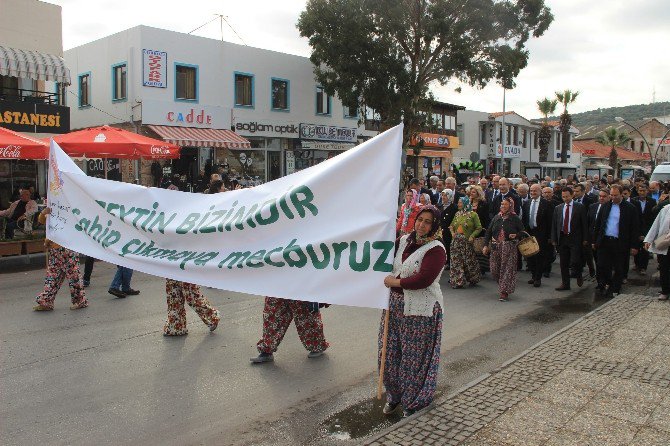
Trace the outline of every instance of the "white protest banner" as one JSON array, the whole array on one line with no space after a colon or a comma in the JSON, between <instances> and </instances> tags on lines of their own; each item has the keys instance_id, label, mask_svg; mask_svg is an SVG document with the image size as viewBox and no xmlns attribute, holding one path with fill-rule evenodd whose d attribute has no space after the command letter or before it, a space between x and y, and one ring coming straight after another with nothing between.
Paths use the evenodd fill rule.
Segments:
<instances>
[{"instance_id":1,"label":"white protest banner","mask_svg":"<svg viewBox=\"0 0 670 446\"><path fill-rule=\"evenodd\" d=\"M95 258L150 274L227 290L291 299L376 308L387 308L388 292L382 280L392 269L403 126L397 126L352 149L312 167L257 187L216 194L196 194L141 186L87 177L52 139L50 159L48 204L53 209L47 224L47 237L60 245Z\"/></svg>"}]
</instances>

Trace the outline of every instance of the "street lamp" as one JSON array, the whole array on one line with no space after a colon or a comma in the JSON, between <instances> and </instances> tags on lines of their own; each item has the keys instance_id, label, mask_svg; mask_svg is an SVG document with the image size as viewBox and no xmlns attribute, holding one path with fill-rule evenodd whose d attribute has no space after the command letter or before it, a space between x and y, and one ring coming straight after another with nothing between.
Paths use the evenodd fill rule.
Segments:
<instances>
[{"instance_id":1,"label":"street lamp","mask_svg":"<svg viewBox=\"0 0 670 446\"><path fill-rule=\"evenodd\" d=\"M637 127L634 126L621 117L615 117L615 121L622 123L627 125L636 131L643 139L650 155L651 166L653 171L656 164L655 162L660 146L656 148L655 152L652 154L650 145L646 138ZM670 132L670 129L669 129L661 139L661 143L667 137Z\"/></svg>"}]
</instances>

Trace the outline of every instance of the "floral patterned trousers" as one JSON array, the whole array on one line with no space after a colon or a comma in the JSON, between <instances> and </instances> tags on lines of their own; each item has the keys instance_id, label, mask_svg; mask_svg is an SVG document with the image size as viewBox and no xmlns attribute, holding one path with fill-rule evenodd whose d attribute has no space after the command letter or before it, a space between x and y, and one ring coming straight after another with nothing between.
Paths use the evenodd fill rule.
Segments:
<instances>
[{"instance_id":1,"label":"floral patterned trousers","mask_svg":"<svg viewBox=\"0 0 670 446\"><path fill-rule=\"evenodd\" d=\"M451 245L451 253L450 280L452 287L461 287L465 285L466 281L471 284L475 284L480 281L481 275L481 270L476 258L473 244L466 239L463 235L457 234L453 239Z\"/></svg>"},{"instance_id":2,"label":"floral patterned trousers","mask_svg":"<svg viewBox=\"0 0 670 446\"><path fill-rule=\"evenodd\" d=\"M443 312L438 302L433 307L433 316L404 316L404 295L392 289L390 296L390 313L387 344L385 368L383 380L387 395L387 401L392 404L402 403L403 409L414 411L422 409L431 403L435 395L440 357ZM383 310L378 340L378 365L381 365L381 354L386 310Z\"/></svg>"},{"instance_id":3,"label":"floral patterned trousers","mask_svg":"<svg viewBox=\"0 0 670 446\"><path fill-rule=\"evenodd\" d=\"M79 254L63 247L53 247L48 249L48 258L44 290L36 298L37 304L49 308L53 308L56 295L65 279L68 279L72 304L83 307L88 305L80 275L79 258Z\"/></svg>"},{"instance_id":4,"label":"floral patterned trousers","mask_svg":"<svg viewBox=\"0 0 670 446\"><path fill-rule=\"evenodd\" d=\"M202 294L199 286L197 285L170 279L166 279L166 290L168 311L164 331L165 335L178 336L188 333L186 317L185 302L192 307L201 319L208 327L218 323L220 319L220 314L218 310L212 306L206 297Z\"/></svg>"},{"instance_id":5,"label":"floral patterned trousers","mask_svg":"<svg viewBox=\"0 0 670 446\"><path fill-rule=\"evenodd\" d=\"M322 320L320 312L311 313L305 302L271 297L266 297L263 312L263 332L262 337L257 344L258 351L262 353L275 353L293 319L303 346L310 352L321 352L326 350L330 344L325 340Z\"/></svg>"},{"instance_id":6,"label":"floral patterned trousers","mask_svg":"<svg viewBox=\"0 0 670 446\"><path fill-rule=\"evenodd\" d=\"M490 258L490 266L493 279L498 282L500 293L510 294L514 292L517 279L517 272L518 250L516 241L504 241L500 242L492 243Z\"/></svg>"}]
</instances>

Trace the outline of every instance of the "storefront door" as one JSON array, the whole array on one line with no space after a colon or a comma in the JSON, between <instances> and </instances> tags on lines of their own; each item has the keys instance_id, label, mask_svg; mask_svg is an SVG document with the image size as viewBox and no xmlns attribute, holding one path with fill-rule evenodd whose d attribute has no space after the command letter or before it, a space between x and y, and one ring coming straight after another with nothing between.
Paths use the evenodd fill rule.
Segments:
<instances>
[{"instance_id":1,"label":"storefront door","mask_svg":"<svg viewBox=\"0 0 670 446\"><path fill-rule=\"evenodd\" d=\"M267 168L268 176L267 180L272 181L281 177L281 161L280 163L281 156L281 152L277 151L267 151Z\"/></svg>"}]
</instances>

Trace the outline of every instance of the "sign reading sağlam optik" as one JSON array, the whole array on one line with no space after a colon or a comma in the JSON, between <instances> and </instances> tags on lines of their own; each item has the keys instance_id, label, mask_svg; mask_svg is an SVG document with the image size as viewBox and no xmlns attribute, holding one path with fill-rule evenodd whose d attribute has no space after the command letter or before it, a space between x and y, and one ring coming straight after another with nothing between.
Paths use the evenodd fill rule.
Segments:
<instances>
[{"instance_id":1,"label":"sign reading sa\u011flam optik","mask_svg":"<svg viewBox=\"0 0 670 446\"><path fill-rule=\"evenodd\" d=\"M90 256L158 276L234 291L292 299L386 309L388 296L382 280L392 269L394 245L397 190L399 181L402 126L398 126L348 151L312 167L257 187L218 194L194 194L141 186L87 177L52 140L48 202L53 211L47 222L47 237L64 246ZM375 189L376 200L360 200L360 190ZM379 166L374 176L369 177L369 165Z\"/></svg>"}]
</instances>

